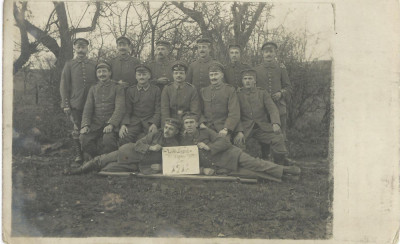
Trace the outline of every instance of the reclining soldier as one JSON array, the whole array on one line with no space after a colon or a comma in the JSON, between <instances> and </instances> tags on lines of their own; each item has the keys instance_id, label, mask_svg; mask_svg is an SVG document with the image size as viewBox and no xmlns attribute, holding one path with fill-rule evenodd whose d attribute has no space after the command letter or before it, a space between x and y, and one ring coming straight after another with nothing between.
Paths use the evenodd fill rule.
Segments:
<instances>
[{"instance_id":1,"label":"reclining soldier","mask_svg":"<svg viewBox=\"0 0 400 244\"><path fill-rule=\"evenodd\" d=\"M166 119L164 129L156 132L149 133L143 138L134 143L127 143L122 146L116 151L98 156L89 161L85 162L81 167L64 171L64 174L71 175L81 174L96 170L97 171L101 170L104 172L130 172L139 170L145 174L155 173L161 171L162 153L162 147L179 146L177 135L180 128L180 121L172 118L170 119Z\"/></svg>"},{"instance_id":2,"label":"reclining soldier","mask_svg":"<svg viewBox=\"0 0 400 244\"><path fill-rule=\"evenodd\" d=\"M255 175L258 177L266 179L272 179L277 181L281 181L283 175L291 175L295 176L300 175L301 171L299 167L295 166L285 166L276 164L270 161L255 158L245 153L239 148L231 144L228 137L218 135L217 133L210 129L206 128L202 128L198 129L198 122L196 119L196 115L188 113L183 116L183 121L184 131L181 137L180 143L182 146L193 145L197 145L199 149L200 164L204 169L204 173L211 176L217 169L224 169L234 173L246 172L245 174Z\"/></svg>"}]
</instances>

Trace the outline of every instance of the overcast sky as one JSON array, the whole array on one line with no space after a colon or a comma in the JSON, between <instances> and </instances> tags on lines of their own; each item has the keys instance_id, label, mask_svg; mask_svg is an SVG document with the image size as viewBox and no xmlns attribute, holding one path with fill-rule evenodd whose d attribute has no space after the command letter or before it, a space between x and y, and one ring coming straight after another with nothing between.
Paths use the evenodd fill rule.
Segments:
<instances>
[{"instance_id":1,"label":"overcast sky","mask_svg":"<svg viewBox=\"0 0 400 244\"><path fill-rule=\"evenodd\" d=\"M331 59L331 40L333 36L334 28L334 16L331 4L327 3L274 3L274 7L272 11L273 19L269 22L268 27L273 28L282 24L286 30L297 33L302 32L306 28L309 35L308 40L307 55L314 59ZM84 18L80 20L86 8L86 2L69 2L66 4L68 12L71 17L72 21L75 26L80 22L80 27L89 25L95 9L94 5L88 9ZM29 7L32 13L33 22L36 24L40 23L40 26L44 26L50 13L53 9L54 5L50 2L30 2ZM50 52L44 55L51 57ZM14 35L18 39L19 35ZM153 1L152 4L158 4ZM19 30L15 28L17 32Z\"/></svg>"}]
</instances>

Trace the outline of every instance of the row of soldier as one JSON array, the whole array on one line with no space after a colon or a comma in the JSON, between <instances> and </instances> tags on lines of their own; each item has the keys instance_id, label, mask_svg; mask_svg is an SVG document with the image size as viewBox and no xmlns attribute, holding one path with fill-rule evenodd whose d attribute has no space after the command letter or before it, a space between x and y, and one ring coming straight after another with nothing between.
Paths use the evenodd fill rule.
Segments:
<instances>
[{"instance_id":1,"label":"row of soldier","mask_svg":"<svg viewBox=\"0 0 400 244\"><path fill-rule=\"evenodd\" d=\"M118 146L134 143L148 133L154 134L165 125L165 121L171 118L181 120L183 115L188 112L196 117L199 128L215 131L219 137L230 138L237 146L243 146L248 137L253 137L261 143L263 158L267 160L271 145L273 159L276 163L288 165L294 162L287 157L284 135L286 124L286 99L290 94L290 83L285 67L276 61L277 44L270 42L265 43L262 47L264 62L253 69L240 61L240 46L231 44L228 48L231 62L225 67L210 57L211 43L210 39L198 39L197 44L199 58L188 66L180 61L172 61L167 57L170 50L170 43L163 41L157 42L155 61L143 65L135 58L130 55L130 40L124 36L117 39L118 56L109 62L101 61L97 64L86 57L89 42L81 38L74 40L75 58L66 63L62 76L60 89L63 109L70 117L74 125L73 135L76 155L73 167L79 167L85 155L88 160L98 155L117 151Z\"/></svg>"}]
</instances>

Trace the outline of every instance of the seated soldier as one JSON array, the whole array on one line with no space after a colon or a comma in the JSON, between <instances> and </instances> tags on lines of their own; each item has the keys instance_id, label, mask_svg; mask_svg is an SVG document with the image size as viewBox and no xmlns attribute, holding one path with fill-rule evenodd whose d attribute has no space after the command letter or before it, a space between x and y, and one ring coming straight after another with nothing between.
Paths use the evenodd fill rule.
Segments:
<instances>
[{"instance_id":1,"label":"seated soldier","mask_svg":"<svg viewBox=\"0 0 400 244\"><path fill-rule=\"evenodd\" d=\"M151 77L151 70L147 65L141 64L136 67L136 78L139 84L131 86L127 89L125 94L126 100L126 112L121 124L122 124L119 132L120 140L120 145L122 145L131 142L135 142L144 136L148 133L155 132L160 125L160 101L161 93L159 88L155 85L150 84L149 81Z\"/></svg>"},{"instance_id":2,"label":"seated soldier","mask_svg":"<svg viewBox=\"0 0 400 244\"><path fill-rule=\"evenodd\" d=\"M99 155L97 154L112 152L118 148L117 141L117 133L118 127L122 119L124 113L125 97L123 88L114 81L110 79L111 75L111 65L103 60L96 65L96 73L98 81L96 85L92 86L89 91L83 112L81 125L80 138L83 152L90 158ZM96 142L102 139L102 149L100 153L98 151Z\"/></svg>"},{"instance_id":3,"label":"seated soldier","mask_svg":"<svg viewBox=\"0 0 400 244\"><path fill-rule=\"evenodd\" d=\"M238 89L237 92L239 100L241 113L241 121L239 124L237 129L238 133L233 142L238 146L245 143L245 139L252 137L262 144L262 154L264 159L267 159L269 152L269 147L264 147L263 145L270 145L272 149L273 162L286 165L291 165L295 162L287 157L288 152L286 148L283 135L280 129L280 119L279 112L269 93L264 89L256 87L256 70L249 69L242 71L242 77L243 87ZM270 117L271 122L270 122L268 117Z\"/></svg>"},{"instance_id":4,"label":"seated soldier","mask_svg":"<svg viewBox=\"0 0 400 244\"><path fill-rule=\"evenodd\" d=\"M240 120L240 108L236 92L234 87L228 84L224 83L224 70L223 65L217 62L213 62L209 68L209 74L211 85L201 89L200 93L202 104L202 115L200 119L200 128L209 128L220 134L218 135L231 137L231 133L234 131Z\"/></svg>"},{"instance_id":5,"label":"seated soldier","mask_svg":"<svg viewBox=\"0 0 400 244\"><path fill-rule=\"evenodd\" d=\"M162 125L166 118L175 118L181 120L183 114L187 112L191 112L196 114L200 117L200 103L198 95L197 90L192 84L185 82L186 78L186 73L188 68L185 63L178 61L173 64L172 69L173 82L165 86L162 92L161 99L161 117Z\"/></svg>"},{"instance_id":6,"label":"seated soldier","mask_svg":"<svg viewBox=\"0 0 400 244\"><path fill-rule=\"evenodd\" d=\"M283 175L300 175L301 169L296 166L284 166L276 164L270 161L263 160L259 158L255 158L245 153L239 148L231 144L228 137L218 135L216 132L207 128L203 128L197 129L198 123L194 114L185 114L183 117L183 121L184 131L181 137L181 146L193 145L197 145L199 149L200 163L201 167L206 168L205 173L209 173L214 171L219 168L235 172L241 171L241 169L246 169L252 175L256 175L261 178L271 179L271 177L275 180L280 181ZM209 170L210 168L214 170Z\"/></svg>"},{"instance_id":7,"label":"seated soldier","mask_svg":"<svg viewBox=\"0 0 400 244\"><path fill-rule=\"evenodd\" d=\"M161 171L162 155L162 147L179 146L177 135L179 133L180 125L180 121L170 118L165 121L164 130L149 133L143 138L134 143L128 143L122 146L116 151L96 157L93 159L84 163L81 167L67 170L63 173L69 175L86 173L95 170L100 170L108 172L130 172L140 170L141 172L146 174L151 173L155 173Z\"/></svg>"}]
</instances>

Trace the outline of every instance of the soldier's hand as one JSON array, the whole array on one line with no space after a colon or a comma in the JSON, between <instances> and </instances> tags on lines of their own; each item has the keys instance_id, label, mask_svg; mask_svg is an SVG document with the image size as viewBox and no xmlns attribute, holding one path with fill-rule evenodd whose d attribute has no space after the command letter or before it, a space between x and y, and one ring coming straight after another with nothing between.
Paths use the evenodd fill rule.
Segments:
<instances>
[{"instance_id":1,"label":"soldier's hand","mask_svg":"<svg viewBox=\"0 0 400 244\"><path fill-rule=\"evenodd\" d=\"M85 134L89 132L90 130L91 129L87 126L83 127L80 131L80 134Z\"/></svg>"},{"instance_id":2,"label":"soldier's hand","mask_svg":"<svg viewBox=\"0 0 400 244\"><path fill-rule=\"evenodd\" d=\"M161 165L162 164L151 164L151 169L155 171L160 172L162 168Z\"/></svg>"},{"instance_id":3,"label":"soldier's hand","mask_svg":"<svg viewBox=\"0 0 400 244\"><path fill-rule=\"evenodd\" d=\"M154 133L158 131L157 126L154 124L152 124L149 128L148 132L150 133Z\"/></svg>"},{"instance_id":4,"label":"soldier's hand","mask_svg":"<svg viewBox=\"0 0 400 244\"><path fill-rule=\"evenodd\" d=\"M107 125L103 130L103 133L109 133L113 131L114 127L112 124Z\"/></svg>"},{"instance_id":5,"label":"soldier's hand","mask_svg":"<svg viewBox=\"0 0 400 244\"><path fill-rule=\"evenodd\" d=\"M157 81L158 84L163 84L164 85L169 83L169 79L166 77L160 77L162 78L158 78Z\"/></svg>"},{"instance_id":6,"label":"soldier's hand","mask_svg":"<svg viewBox=\"0 0 400 244\"><path fill-rule=\"evenodd\" d=\"M71 111L72 110L68 107L66 108L64 108L63 111L66 115L70 115Z\"/></svg>"},{"instance_id":7,"label":"soldier's hand","mask_svg":"<svg viewBox=\"0 0 400 244\"><path fill-rule=\"evenodd\" d=\"M204 168L203 171L204 175L209 175L207 176L211 175L214 175L215 174L215 170L211 168Z\"/></svg>"},{"instance_id":8,"label":"soldier's hand","mask_svg":"<svg viewBox=\"0 0 400 244\"><path fill-rule=\"evenodd\" d=\"M128 129L126 125L122 125L119 131L119 137L121 138L125 138L123 137L127 136L128 132Z\"/></svg>"},{"instance_id":9,"label":"soldier's hand","mask_svg":"<svg viewBox=\"0 0 400 244\"><path fill-rule=\"evenodd\" d=\"M274 101L279 101L281 99L282 95L282 93L281 92L277 92L271 96Z\"/></svg>"},{"instance_id":10,"label":"soldier's hand","mask_svg":"<svg viewBox=\"0 0 400 244\"><path fill-rule=\"evenodd\" d=\"M218 134L223 137L224 137L228 134L228 130L224 129L220 130Z\"/></svg>"},{"instance_id":11,"label":"soldier's hand","mask_svg":"<svg viewBox=\"0 0 400 244\"><path fill-rule=\"evenodd\" d=\"M162 148L162 146L158 144L154 145L153 145L149 147L149 150L152 151L160 151Z\"/></svg>"},{"instance_id":12,"label":"soldier's hand","mask_svg":"<svg viewBox=\"0 0 400 244\"><path fill-rule=\"evenodd\" d=\"M278 134L280 131L280 126L277 124L273 124L272 126L274 133Z\"/></svg>"},{"instance_id":13,"label":"soldier's hand","mask_svg":"<svg viewBox=\"0 0 400 244\"><path fill-rule=\"evenodd\" d=\"M210 149L209 146L202 142L198 143L197 145L199 149L203 149L207 151L211 150Z\"/></svg>"},{"instance_id":14,"label":"soldier's hand","mask_svg":"<svg viewBox=\"0 0 400 244\"><path fill-rule=\"evenodd\" d=\"M200 128L204 129L207 128L209 128L203 123L201 123L200 126Z\"/></svg>"},{"instance_id":15,"label":"soldier's hand","mask_svg":"<svg viewBox=\"0 0 400 244\"><path fill-rule=\"evenodd\" d=\"M128 83L123 81L124 80L119 80L117 83L121 85L126 86L128 85Z\"/></svg>"},{"instance_id":16,"label":"soldier's hand","mask_svg":"<svg viewBox=\"0 0 400 244\"><path fill-rule=\"evenodd\" d=\"M241 132L237 132L239 133L235 136L234 140L234 144L238 146L245 144L245 138L243 133Z\"/></svg>"}]
</instances>

